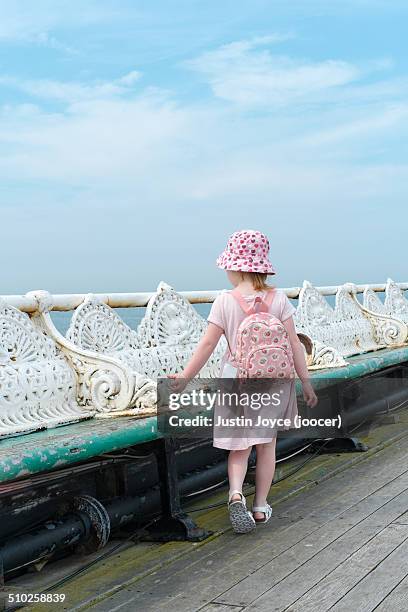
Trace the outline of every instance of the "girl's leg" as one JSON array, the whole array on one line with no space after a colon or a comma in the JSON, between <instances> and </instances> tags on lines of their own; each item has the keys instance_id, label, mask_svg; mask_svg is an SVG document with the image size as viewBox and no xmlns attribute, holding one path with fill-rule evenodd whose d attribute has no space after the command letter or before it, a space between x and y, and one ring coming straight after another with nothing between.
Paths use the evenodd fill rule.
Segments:
<instances>
[{"instance_id":1,"label":"girl's leg","mask_svg":"<svg viewBox=\"0 0 408 612\"><path fill-rule=\"evenodd\" d=\"M256 445L256 452L257 456L256 461L256 490L253 502L253 506L264 506L267 500L267 498L272 482L275 470L276 450L276 437L272 442ZM254 518L262 520L264 517L264 513L260 512L254 512Z\"/></svg>"},{"instance_id":2,"label":"girl's leg","mask_svg":"<svg viewBox=\"0 0 408 612\"><path fill-rule=\"evenodd\" d=\"M228 469L229 485L230 491L236 490L241 491L247 470L248 464L248 460L252 446L244 450L231 450L228 457ZM240 496L236 494L232 497L232 500L239 500Z\"/></svg>"}]
</instances>

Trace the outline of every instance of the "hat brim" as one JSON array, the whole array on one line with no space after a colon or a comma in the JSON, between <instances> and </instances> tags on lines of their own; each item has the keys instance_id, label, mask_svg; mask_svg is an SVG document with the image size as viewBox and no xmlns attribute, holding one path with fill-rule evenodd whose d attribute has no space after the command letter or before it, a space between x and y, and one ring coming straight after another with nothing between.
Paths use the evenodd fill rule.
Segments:
<instances>
[{"instance_id":1,"label":"hat brim","mask_svg":"<svg viewBox=\"0 0 408 612\"><path fill-rule=\"evenodd\" d=\"M232 263L224 259L223 254L217 258L216 263L217 267L221 269L232 271L245 272L252 272L270 275L275 275L276 271L273 266L271 262L268 261L261 264L261 263L252 262L251 266L248 265L247 261L237 259L236 261Z\"/></svg>"}]
</instances>

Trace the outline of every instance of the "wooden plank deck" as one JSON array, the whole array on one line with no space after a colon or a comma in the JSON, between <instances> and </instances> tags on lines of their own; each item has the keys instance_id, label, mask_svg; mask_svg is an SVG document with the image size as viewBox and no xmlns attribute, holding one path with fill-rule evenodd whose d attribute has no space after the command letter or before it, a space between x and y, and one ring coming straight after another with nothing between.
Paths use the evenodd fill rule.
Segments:
<instances>
[{"instance_id":1,"label":"wooden plank deck","mask_svg":"<svg viewBox=\"0 0 408 612\"><path fill-rule=\"evenodd\" d=\"M357 610L363 612L408 611L408 450L405 438L332 478L278 505L270 523L249 534L239 536L228 532L170 563L90 608L99 612L111 612L131 610L179 612L237 612L241 610L264 612L313 612Z\"/></svg>"}]
</instances>

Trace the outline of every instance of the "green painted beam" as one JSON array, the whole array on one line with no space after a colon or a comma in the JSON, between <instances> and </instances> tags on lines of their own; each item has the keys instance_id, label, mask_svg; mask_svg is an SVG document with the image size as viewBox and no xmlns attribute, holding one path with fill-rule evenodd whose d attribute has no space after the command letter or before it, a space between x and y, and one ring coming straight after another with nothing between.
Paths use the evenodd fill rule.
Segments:
<instances>
[{"instance_id":1,"label":"green painted beam","mask_svg":"<svg viewBox=\"0 0 408 612\"><path fill-rule=\"evenodd\" d=\"M17 437L4 439L0 443L0 483L62 467L67 467L72 464L112 451L154 440L158 437L156 416L142 419L128 418L108 419L94 419Z\"/></svg>"},{"instance_id":2,"label":"green painted beam","mask_svg":"<svg viewBox=\"0 0 408 612\"><path fill-rule=\"evenodd\" d=\"M326 387L329 380L349 380L365 376L371 373L377 372L397 364L401 364L408 361L408 346L404 346L396 349L383 349L373 352L355 356L347 359L349 365L339 368L332 368L314 372L310 375L313 381L313 385L316 389Z\"/></svg>"},{"instance_id":3,"label":"green painted beam","mask_svg":"<svg viewBox=\"0 0 408 612\"><path fill-rule=\"evenodd\" d=\"M106 453L157 439L160 435L157 430L157 421L155 417L140 419L120 417L116 419L94 419L53 429L1 440L0 445L0 484L45 471L63 467ZM383 349L373 353L351 357L348 366L310 373L316 389L325 387L335 380L355 379L400 363L408 362L408 345L397 349Z\"/></svg>"}]
</instances>

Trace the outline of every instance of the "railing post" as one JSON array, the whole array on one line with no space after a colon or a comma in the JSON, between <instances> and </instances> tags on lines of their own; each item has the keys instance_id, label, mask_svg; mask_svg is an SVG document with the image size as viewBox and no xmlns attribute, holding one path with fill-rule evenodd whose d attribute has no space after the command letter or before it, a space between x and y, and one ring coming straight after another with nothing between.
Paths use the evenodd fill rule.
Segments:
<instances>
[{"instance_id":1,"label":"railing post","mask_svg":"<svg viewBox=\"0 0 408 612\"><path fill-rule=\"evenodd\" d=\"M198 527L191 517L181 509L176 456L177 443L173 437L164 437L155 442L152 449L156 457L159 477L160 492L162 513L161 518L152 525L146 529L146 534L141 539L152 541L168 541L177 540L200 541L207 538L213 532Z\"/></svg>"},{"instance_id":2,"label":"railing post","mask_svg":"<svg viewBox=\"0 0 408 612\"><path fill-rule=\"evenodd\" d=\"M345 414L346 414L344 400L344 389L348 383L338 383L328 388L331 400L332 406L331 414L334 415L340 414L342 423L341 428L342 437L337 437L323 441L317 440L313 446L321 448L321 452L328 453L355 452L364 452L368 450L368 446L358 438L353 436L350 436L347 428Z\"/></svg>"}]
</instances>

